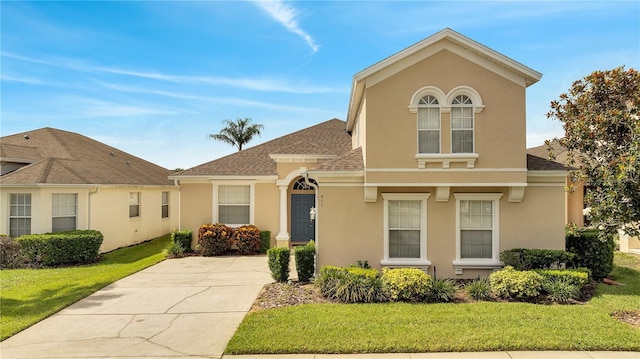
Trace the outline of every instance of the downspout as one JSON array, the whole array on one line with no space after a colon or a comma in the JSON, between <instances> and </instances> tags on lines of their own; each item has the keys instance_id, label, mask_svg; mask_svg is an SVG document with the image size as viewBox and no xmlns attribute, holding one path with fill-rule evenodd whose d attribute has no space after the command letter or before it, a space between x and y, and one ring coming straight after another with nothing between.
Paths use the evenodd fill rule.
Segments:
<instances>
[{"instance_id":1,"label":"downspout","mask_svg":"<svg viewBox=\"0 0 640 359\"><path fill-rule=\"evenodd\" d=\"M178 179L174 179L174 184L177 188L178 186L178 230L181 230L181 193L180 184Z\"/></svg>"},{"instance_id":2,"label":"downspout","mask_svg":"<svg viewBox=\"0 0 640 359\"><path fill-rule=\"evenodd\" d=\"M92 229L91 224L91 213L92 203L91 198L92 196L100 191L100 187L96 186L94 191L90 191L88 194L88 222L87 220L88 228L86 229L90 230Z\"/></svg>"},{"instance_id":3,"label":"downspout","mask_svg":"<svg viewBox=\"0 0 640 359\"><path fill-rule=\"evenodd\" d=\"M302 175L305 180L305 183L311 187L314 188L316 212L315 217L315 225L314 229L315 235L315 248L316 254L315 252L314 275L317 276L318 274L319 252L318 224L319 216L319 206L318 208L319 201L318 194L319 190L317 185L309 181L308 172L304 171Z\"/></svg>"}]
</instances>

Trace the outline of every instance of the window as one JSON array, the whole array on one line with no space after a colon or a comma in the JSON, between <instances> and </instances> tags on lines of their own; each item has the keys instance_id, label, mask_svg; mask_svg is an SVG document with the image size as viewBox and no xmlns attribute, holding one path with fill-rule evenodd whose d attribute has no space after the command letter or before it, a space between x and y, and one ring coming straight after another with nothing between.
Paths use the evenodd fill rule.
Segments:
<instances>
[{"instance_id":1,"label":"window","mask_svg":"<svg viewBox=\"0 0 640 359\"><path fill-rule=\"evenodd\" d=\"M230 224L241 225L250 224L250 209L251 189L249 185L222 185L218 187L218 222L229 225Z\"/></svg>"},{"instance_id":2,"label":"window","mask_svg":"<svg viewBox=\"0 0 640 359\"><path fill-rule=\"evenodd\" d=\"M162 196L161 213L161 218L168 218L169 216L169 192L162 192Z\"/></svg>"},{"instance_id":3,"label":"window","mask_svg":"<svg viewBox=\"0 0 640 359\"><path fill-rule=\"evenodd\" d=\"M426 249L426 213L428 193L403 194L393 193L383 193L384 203L384 224L385 230L384 247L384 259L381 265L397 265L410 264L427 266L431 263L427 260Z\"/></svg>"},{"instance_id":4,"label":"window","mask_svg":"<svg viewBox=\"0 0 640 359\"><path fill-rule=\"evenodd\" d=\"M440 153L440 110L438 101L433 95L428 95L423 97L419 100L418 107L418 153Z\"/></svg>"},{"instance_id":5,"label":"window","mask_svg":"<svg viewBox=\"0 0 640 359\"><path fill-rule=\"evenodd\" d=\"M467 95L458 95L453 99L451 109L451 129L452 153L474 153L474 110L472 101Z\"/></svg>"},{"instance_id":6,"label":"window","mask_svg":"<svg viewBox=\"0 0 640 359\"><path fill-rule=\"evenodd\" d=\"M484 268L499 267L499 201L502 196L502 193L487 193L467 194L455 193L457 216L456 220L457 228L457 258L454 262L457 274L461 274L462 268Z\"/></svg>"},{"instance_id":7,"label":"window","mask_svg":"<svg viewBox=\"0 0 640 359\"><path fill-rule=\"evenodd\" d=\"M27 234L31 234L31 194L10 194L10 204L9 227L9 233L11 237L18 237Z\"/></svg>"},{"instance_id":8,"label":"window","mask_svg":"<svg viewBox=\"0 0 640 359\"><path fill-rule=\"evenodd\" d=\"M52 194L52 232L57 232L68 231L77 229L77 194L65 193L61 194Z\"/></svg>"},{"instance_id":9,"label":"window","mask_svg":"<svg viewBox=\"0 0 640 359\"><path fill-rule=\"evenodd\" d=\"M129 197L129 216L130 218L139 217L140 215L140 192L130 192Z\"/></svg>"}]
</instances>

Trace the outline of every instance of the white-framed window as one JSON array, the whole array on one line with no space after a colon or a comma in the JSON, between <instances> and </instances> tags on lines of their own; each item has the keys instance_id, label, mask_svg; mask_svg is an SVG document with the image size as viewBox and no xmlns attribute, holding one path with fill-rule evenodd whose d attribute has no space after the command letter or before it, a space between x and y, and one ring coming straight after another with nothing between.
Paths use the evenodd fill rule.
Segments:
<instances>
[{"instance_id":1,"label":"white-framed window","mask_svg":"<svg viewBox=\"0 0 640 359\"><path fill-rule=\"evenodd\" d=\"M9 232L10 237L18 237L27 234L31 234L31 194L27 193L25 194L10 194Z\"/></svg>"},{"instance_id":2,"label":"white-framed window","mask_svg":"<svg viewBox=\"0 0 640 359\"><path fill-rule=\"evenodd\" d=\"M77 194L73 193L54 193L52 196L52 232L60 232L73 230L77 229Z\"/></svg>"},{"instance_id":3,"label":"white-framed window","mask_svg":"<svg viewBox=\"0 0 640 359\"><path fill-rule=\"evenodd\" d=\"M251 206L252 190L251 185L218 185L217 190L218 218L217 222L228 225L235 226L251 224L252 217L251 214Z\"/></svg>"},{"instance_id":4,"label":"white-framed window","mask_svg":"<svg viewBox=\"0 0 640 359\"><path fill-rule=\"evenodd\" d=\"M130 192L129 195L129 218L133 218L140 217L141 203L141 196L140 192Z\"/></svg>"},{"instance_id":5,"label":"white-framed window","mask_svg":"<svg viewBox=\"0 0 640 359\"><path fill-rule=\"evenodd\" d=\"M503 193L453 193L456 200L456 259L454 263L457 274L461 274L463 268L494 268L500 266L499 255L499 203Z\"/></svg>"},{"instance_id":6,"label":"white-framed window","mask_svg":"<svg viewBox=\"0 0 640 359\"><path fill-rule=\"evenodd\" d=\"M469 97L465 95L458 95L453 98L451 105L451 153L474 153L474 105Z\"/></svg>"},{"instance_id":7,"label":"white-framed window","mask_svg":"<svg viewBox=\"0 0 640 359\"><path fill-rule=\"evenodd\" d=\"M440 109L438 99L430 94L421 98L418 103L418 108L417 112L418 116L418 153L440 153L440 132L441 124Z\"/></svg>"},{"instance_id":8,"label":"white-framed window","mask_svg":"<svg viewBox=\"0 0 640 359\"><path fill-rule=\"evenodd\" d=\"M384 258L381 264L392 266L412 265L427 266L431 264L427 259L427 203L430 193L381 193L384 200Z\"/></svg>"},{"instance_id":9,"label":"white-framed window","mask_svg":"<svg viewBox=\"0 0 640 359\"><path fill-rule=\"evenodd\" d=\"M169 192L164 191L166 192L162 192L161 197L162 195L161 204L161 218L168 218L169 216Z\"/></svg>"}]
</instances>

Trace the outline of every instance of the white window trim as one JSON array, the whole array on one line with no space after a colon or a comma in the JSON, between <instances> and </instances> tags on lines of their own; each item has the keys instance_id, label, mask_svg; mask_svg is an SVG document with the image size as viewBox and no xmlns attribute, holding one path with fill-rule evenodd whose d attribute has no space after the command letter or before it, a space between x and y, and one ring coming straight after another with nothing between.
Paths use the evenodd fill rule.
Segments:
<instances>
[{"instance_id":1,"label":"white window trim","mask_svg":"<svg viewBox=\"0 0 640 359\"><path fill-rule=\"evenodd\" d=\"M29 219L30 223L29 234L32 233L33 227L33 193L9 193L9 198L8 202L9 206L8 217L7 230L7 234L11 235L11 219ZM30 205L29 203L30 211L30 216L22 216L14 215L16 216L11 215L11 207L13 206L11 202L11 195L26 195L30 196Z\"/></svg>"},{"instance_id":2,"label":"white window trim","mask_svg":"<svg viewBox=\"0 0 640 359\"><path fill-rule=\"evenodd\" d=\"M233 228L256 223L255 222L254 212L255 206L255 181L224 181L220 182L216 181L212 181L212 185L213 189L212 194L212 223L219 223L219 213L218 194L218 190L220 186L250 186L249 221L251 223L231 224L224 223L225 225Z\"/></svg>"},{"instance_id":3,"label":"white window trim","mask_svg":"<svg viewBox=\"0 0 640 359\"><path fill-rule=\"evenodd\" d=\"M503 195L502 193L453 193L456 200L456 258L452 263L455 268L456 275L462 274L464 269L496 269L500 268L504 265L499 259L499 227L499 206L500 200ZM461 231L460 222L460 202L464 200L481 201L493 201L492 226L492 258L488 259L481 259L461 258L461 240L460 235Z\"/></svg>"},{"instance_id":4,"label":"white window trim","mask_svg":"<svg viewBox=\"0 0 640 359\"><path fill-rule=\"evenodd\" d=\"M129 212L128 218L131 220L140 220L142 215L142 192L129 192L129 197L128 214ZM130 199L131 193L137 193L138 195L138 200L137 204L138 208L138 215L136 216L132 216L130 215L131 211L131 206Z\"/></svg>"},{"instance_id":5,"label":"white window trim","mask_svg":"<svg viewBox=\"0 0 640 359\"><path fill-rule=\"evenodd\" d=\"M427 258L427 201L431 193L381 193L384 200L383 212L384 222L384 246L383 250L384 256L381 262L381 266L401 267L399 266L428 267L432 264ZM420 200L423 210L421 214L420 243L420 258L389 258L389 231L388 204L390 200Z\"/></svg>"},{"instance_id":6,"label":"white window trim","mask_svg":"<svg viewBox=\"0 0 640 359\"><path fill-rule=\"evenodd\" d=\"M451 102L448 103L452 110L455 106L455 108L472 108L471 115L471 128L459 129L453 129L453 111L451 111L449 138L450 146L450 153L455 155L462 154L476 154L476 127L475 122L476 118L475 114L476 112L476 108L473 97L471 97L468 93L464 92L459 92L457 95L450 98L450 101L452 101L458 96L466 96L472 103L471 105L461 104L457 104L455 105ZM472 147L473 147L471 152L453 152L453 135L454 131L469 131L469 129L472 133Z\"/></svg>"},{"instance_id":7,"label":"white window trim","mask_svg":"<svg viewBox=\"0 0 640 359\"><path fill-rule=\"evenodd\" d=\"M170 217L170 202L171 192L169 191L162 191L161 194L161 220L168 220ZM164 206L167 206L167 215L165 218L163 215L163 210ZM163 197L164 193L168 194L167 195L167 202L165 203L164 204Z\"/></svg>"},{"instance_id":8,"label":"white window trim","mask_svg":"<svg viewBox=\"0 0 640 359\"><path fill-rule=\"evenodd\" d=\"M417 152L416 156L425 154L429 155L442 153L442 113L441 106L437 97L438 105L418 105L416 112L416 126ZM420 129L419 122L419 111L421 108L428 109L438 109L438 126L437 130L438 134L438 148L437 152L420 152L420 131L435 131L435 129ZM434 96L432 95L426 95L419 99L419 100L427 96Z\"/></svg>"},{"instance_id":9,"label":"white window trim","mask_svg":"<svg viewBox=\"0 0 640 359\"><path fill-rule=\"evenodd\" d=\"M78 193L53 193L52 196L52 231L53 229L53 219L56 218L69 218L73 217L75 221L74 231L78 229ZM74 195L75 197L75 212L73 216L69 215L53 215L54 209L53 211L54 202L53 198L57 195Z\"/></svg>"}]
</instances>

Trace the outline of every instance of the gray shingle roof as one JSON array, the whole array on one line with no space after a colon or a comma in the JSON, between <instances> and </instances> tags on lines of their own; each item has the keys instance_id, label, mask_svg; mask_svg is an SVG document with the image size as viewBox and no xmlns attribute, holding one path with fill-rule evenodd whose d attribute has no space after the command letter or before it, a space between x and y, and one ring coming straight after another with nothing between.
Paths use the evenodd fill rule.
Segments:
<instances>
[{"instance_id":1,"label":"gray shingle roof","mask_svg":"<svg viewBox=\"0 0 640 359\"><path fill-rule=\"evenodd\" d=\"M359 147L340 156L335 159L325 162L313 169L316 171L360 171L364 170L364 163L363 158L362 149L363 148Z\"/></svg>"},{"instance_id":2,"label":"gray shingle roof","mask_svg":"<svg viewBox=\"0 0 640 359\"><path fill-rule=\"evenodd\" d=\"M2 137L0 141L0 157L3 161L29 163L24 166L0 177L0 184L114 184L137 185L171 185L168 176L173 172L169 170L87 137L76 133L50 128L44 128Z\"/></svg>"},{"instance_id":3,"label":"gray shingle roof","mask_svg":"<svg viewBox=\"0 0 640 359\"><path fill-rule=\"evenodd\" d=\"M181 172L171 177L190 176L264 176L277 175L277 169L276 162L268 155L273 154L285 154L332 155L339 156L351 150L351 137L346 131L346 124L343 120L333 119L272 140L261 144L194 167Z\"/></svg>"},{"instance_id":4,"label":"gray shingle roof","mask_svg":"<svg viewBox=\"0 0 640 359\"><path fill-rule=\"evenodd\" d=\"M568 170L565 166L567 162L567 152L565 148L560 145L558 141L551 141L551 148L555 156L555 160L549 159L549 148L547 144L527 149L527 168L530 170Z\"/></svg>"}]
</instances>

